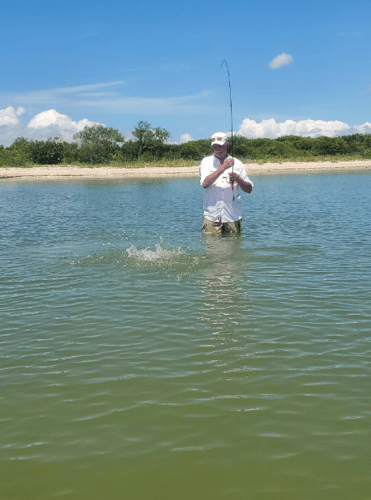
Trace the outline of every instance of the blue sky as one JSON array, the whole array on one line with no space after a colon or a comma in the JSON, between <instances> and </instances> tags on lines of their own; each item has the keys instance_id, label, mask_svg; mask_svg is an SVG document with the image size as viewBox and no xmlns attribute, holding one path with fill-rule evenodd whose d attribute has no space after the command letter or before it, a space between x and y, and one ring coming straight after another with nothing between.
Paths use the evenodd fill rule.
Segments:
<instances>
[{"instance_id":1,"label":"blue sky","mask_svg":"<svg viewBox=\"0 0 371 500\"><path fill-rule=\"evenodd\" d=\"M230 128L229 90L226 68L220 65L225 58L228 62L232 87L234 129L247 136L277 137L284 130L304 135L348 133L355 131L369 131L371 118L371 77L370 60L371 38L371 10L369 0L310 2L261 0L253 2L237 0L231 3L189 0L185 2L160 1L83 2L79 1L51 2L40 1L33 3L15 0L2 10L0 93L0 142L6 145L20 135L38 138L60 132L66 137L85 125L98 122L118 129L128 137L139 120L170 130L173 141L204 138L219 130L228 132ZM272 69L270 63L283 53L287 63Z\"/></svg>"}]
</instances>

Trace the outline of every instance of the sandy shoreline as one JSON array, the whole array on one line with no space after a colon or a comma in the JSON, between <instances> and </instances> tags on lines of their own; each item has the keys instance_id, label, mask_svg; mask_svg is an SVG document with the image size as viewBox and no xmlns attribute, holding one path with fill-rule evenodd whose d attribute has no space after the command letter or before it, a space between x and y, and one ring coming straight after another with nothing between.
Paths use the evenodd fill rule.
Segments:
<instances>
[{"instance_id":1,"label":"sandy shoreline","mask_svg":"<svg viewBox=\"0 0 371 500\"><path fill-rule=\"evenodd\" d=\"M198 177L199 173L199 166L185 167L156 167L134 168L104 167L94 167L90 168L73 166L63 166L53 165L51 166L45 166L28 168L6 167L0 168L0 180L20 180L24 181L51 180L66 180L74 178L79 179L112 179L135 178L159 178ZM247 171L250 176L261 175L301 174L310 173L327 173L363 170L371 169L371 160L358 160L354 161L318 162L298 162L276 163L267 163L260 165L253 163L249 163L245 165Z\"/></svg>"}]
</instances>

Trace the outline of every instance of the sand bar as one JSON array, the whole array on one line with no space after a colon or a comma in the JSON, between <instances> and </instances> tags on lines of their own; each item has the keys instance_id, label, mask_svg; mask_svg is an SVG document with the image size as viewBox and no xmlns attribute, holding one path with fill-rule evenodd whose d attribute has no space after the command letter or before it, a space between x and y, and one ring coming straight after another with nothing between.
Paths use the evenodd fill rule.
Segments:
<instances>
[{"instance_id":1,"label":"sand bar","mask_svg":"<svg viewBox=\"0 0 371 500\"><path fill-rule=\"evenodd\" d=\"M40 166L28 168L8 167L4 167L0 168L0 180L17 180L28 181L49 180L88 179L112 179L135 178L157 178L198 177L199 173L199 166L183 167L163 167L125 168L105 166L97 167L87 167L51 165L49 166ZM261 165L254 163L249 163L245 164L248 174L252 177L255 175L271 175L294 174L317 173L327 173L351 171L358 171L371 169L371 160L356 160L354 161L318 162L301 162L265 163Z\"/></svg>"}]
</instances>

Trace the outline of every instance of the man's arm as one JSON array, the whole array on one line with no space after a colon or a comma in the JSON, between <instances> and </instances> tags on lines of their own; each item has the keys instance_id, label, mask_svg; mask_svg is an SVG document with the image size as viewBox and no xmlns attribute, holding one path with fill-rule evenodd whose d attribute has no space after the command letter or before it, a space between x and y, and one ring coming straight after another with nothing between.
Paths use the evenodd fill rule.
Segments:
<instances>
[{"instance_id":1,"label":"man's arm","mask_svg":"<svg viewBox=\"0 0 371 500\"><path fill-rule=\"evenodd\" d=\"M248 181L243 180L237 173L234 172L230 174L230 181L232 182L236 182L237 184L241 189L243 191L249 194L252 192L252 184Z\"/></svg>"},{"instance_id":2,"label":"man's arm","mask_svg":"<svg viewBox=\"0 0 371 500\"><path fill-rule=\"evenodd\" d=\"M229 158L215 171L211 174L210 174L206 177L205 178L202 186L206 189L207 188L211 186L218 178L221 174L222 174L228 169L234 165L234 160L233 158Z\"/></svg>"}]
</instances>

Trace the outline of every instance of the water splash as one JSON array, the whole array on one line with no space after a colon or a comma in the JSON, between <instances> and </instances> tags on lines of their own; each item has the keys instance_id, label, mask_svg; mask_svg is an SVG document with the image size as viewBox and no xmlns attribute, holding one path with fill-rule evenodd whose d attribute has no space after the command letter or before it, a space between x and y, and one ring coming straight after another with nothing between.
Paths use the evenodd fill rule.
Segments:
<instances>
[{"instance_id":1,"label":"water splash","mask_svg":"<svg viewBox=\"0 0 371 500\"><path fill-rule=\"evenodd\" d=\"M129 258L133 258L138 261L157 262L162 262L171 260L175 257L183 255L188 255L182 249L180 246L176 249L172 249L168 250L164 248L162 248L160 244L155 244L155 250L152 250L148 247L142 249L138 249L132 244L126 251Z\"/></svg>"},{"instance_id":2,"label":"water splash","mask_svg":"<svg viewBox=\"0 0 371 500\"><path fill-rule=\"evenodd\" d=\"M167 249L161 246L162 238L160 243L154 245L154 249L148 246L144 248L136 248L133 244L126 250L127 254L126 267L133 267L146 272L157 272L164 273L169 276L175 276L177 281L187 280L191 276L209 267L213 264L207 257L207 255L193 252L188 248L184 249L180 246L176 248Z\"/></svg>"},{"instance_id":3,"label":"water splash","mask_svg":"<svg viewBox=\"0 0 371 500\"><path fill-rule=\"evenodd\" d=\"M208 265L204 255L194 254L179 247L167 249L161 246L162 240L153 247L137 248L132 242L129 248L125 249L111 249L108 251L82 256L76 254L70 265L89 267L105 265L107 266L117 265L123 268L137 268L137 270L170 272L173 276L174 272L177 280L181 280L185 279L192 274Z\"/></svg>"}]
</instances>

